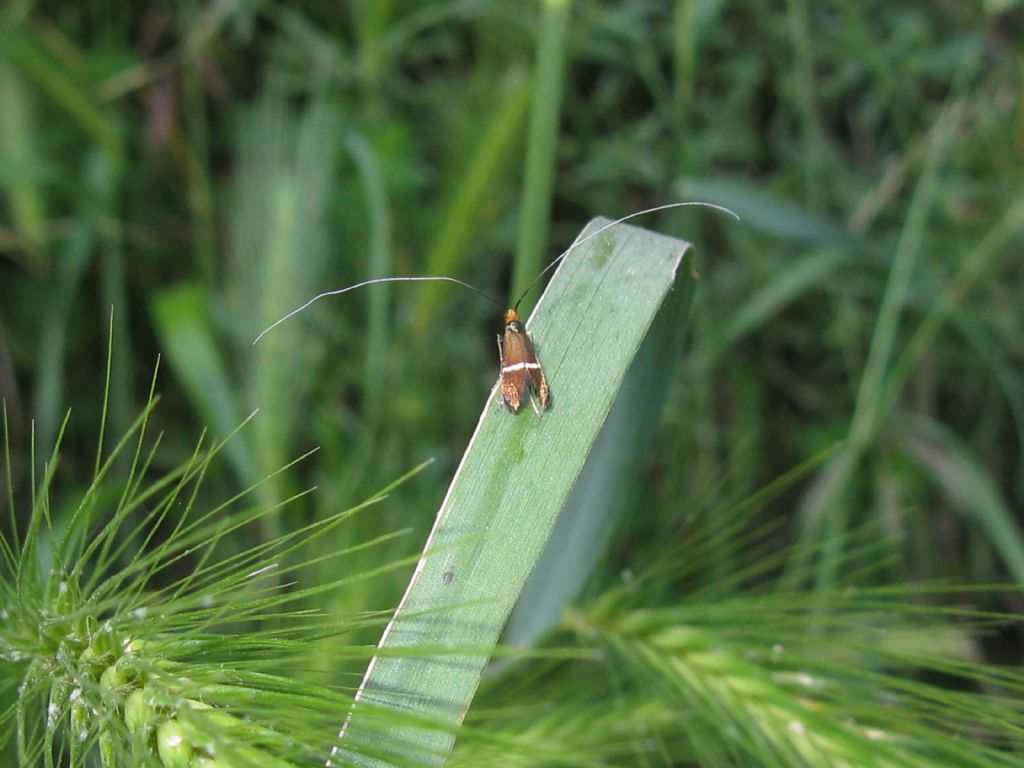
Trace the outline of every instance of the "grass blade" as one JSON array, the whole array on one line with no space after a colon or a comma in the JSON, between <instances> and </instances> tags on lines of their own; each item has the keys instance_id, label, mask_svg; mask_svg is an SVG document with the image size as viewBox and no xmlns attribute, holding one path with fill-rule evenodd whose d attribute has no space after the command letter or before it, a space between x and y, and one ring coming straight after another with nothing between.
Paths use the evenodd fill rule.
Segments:
<instances>
[{"instance_id":1,"label":"grass blade","mask_svg":"<svg viewBox=\"0 0 1024 768\"><path fill-rule=\"evenodd\" d=\"M908 419L905 449L930 477L952 506L963 514L966 524L980 529L994 552L998 553L1011 577L1019 586L1024 586L1024 537L1021 527L988 470L971 449L950 430L939 422L921 417Z\"/></svg>"},{"instance_id":2,"label":"grass blade","mask_svg":"<svg viewBox=\"0 0 1024 768\"><path fill-rule=\"evenodd\" d=\"M195 284L186 284L162 291L153 299L152 310L155 325L171 367L215 436L221 439L231 434L242 420L242 406L234 391L223 356L215 341L205 307L206 300L201 287ZM253 484L258 480L251 448L244 435L226 444L226 455L242 483Z\"/></svg>"},{"instance_id":3,"label":"grass blade","mask_svg":"<svg viewBox=\"0 0 1024 768\"><path fill-rule=\"evenodd\" d=\"M673 281L688 243L622 225L580 246L558 269L529 323L552 389L552 408L538 418L527 407L517 417L505 410L496 387L490 395L475 434L450 487L416 570L359 691L358 700L374 705L416 712L440 727L381 726L372 708L357 706L343 734L338 753L362 766L396 763L442 764L454 740L454 731L470 705L488 657L580 473L632 361ZM432 655L410 655L411 648L427 646L451 651ZM595 219L584 234L607 222Z\"/></svg>"},{"instance_id":4,"label":"grass blade","mask_svg":"<svg viewBox=\"0 0 1024 768\"><path fill-rule=\"evenodd\" d=\"M566 38L570 15L570 0L545 0L541 5L541 28L536 67L533 76L534 85L522 203L522 220L513 275L511 302L525 292L542 268L547 239L554 182L566 52ZM524 311L528 311L532 304L528 295L523 303Z\"/></svg>"},{"instance_id":5,"label":"grass blade","mask_svg":"<svg viewBox=\"0 0 1024 768\"><path fill-rule=\"evenodd\" d=\"M42 189L41 163L38 156L36 141L39 129L29 105L21 79L9 62L0 57L0 102L6 106L0 114L0 159L8 169L0 180L0 188L4 191L10 211L13 227L28 263L36 269L44 268L46 260L44 256L47 240L46 223L47 211Z\"/></svg>"},{"instance_id":6,"label":"grass blade","mask_svg":"<svg viewBox=\"0 0 1024 768\"><path fill-rule=\"evenodd\" d=\"M450 197L442 207L440 227L427 253L425 274L436 275L466 274L466 256L483 223L488 221L497 183L513 155L512 148L520 138L530 103L530 83L516 72L512 72L507 86L497 95L488 120L479 129L480 141L473 149L469 161L452 188ZM421 294L416 312L418 327L428 328L447 295L436 286L427 286Z\"/></svg>"},{"instance_id":7,"label":"grass blade","mask_svg":"<svg viewBox=\"0 0 1024 768\"><path fill-rule=\"evenodd\" d=\"M560 515L541 559L533 571L504 632L503 644L528 648L561 623L567 607L580 593L607 549L608 542L624 508L635 492L637 471L657 427L683 344L696 281L688 275L680 278L670 296L666 298L633 363L565 507Z\"/></svg>"}]
</instances>

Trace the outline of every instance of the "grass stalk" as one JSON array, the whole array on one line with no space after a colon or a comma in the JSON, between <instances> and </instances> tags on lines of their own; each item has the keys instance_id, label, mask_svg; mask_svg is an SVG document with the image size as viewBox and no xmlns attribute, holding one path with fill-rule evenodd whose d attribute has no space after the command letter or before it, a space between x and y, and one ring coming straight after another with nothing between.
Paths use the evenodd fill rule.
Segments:
<instances>
[{"instance_id":1,"label":"grass stalk","mask_svg":"<svg viewBox=\"0 0 1024 768\"><path fill-rule=\"evenodd\" d=\"M834 584L842 557L842 548L847 526L847 514L842 505L848 485L877 428L886 374L890 367L898 330L917 256L920 251L925 228L939 189L939 173L953 137L957 119L957 110L950 108L945 111L932 132L922 170L901 236L894 254L892 267L882 300L844 447L824 471L804 502L801 511L806 528L805 535L813 539L821 534L823 543L822 557L816 569L815 582L820 589L830 589Z\"/></svg>"}]
</instances>

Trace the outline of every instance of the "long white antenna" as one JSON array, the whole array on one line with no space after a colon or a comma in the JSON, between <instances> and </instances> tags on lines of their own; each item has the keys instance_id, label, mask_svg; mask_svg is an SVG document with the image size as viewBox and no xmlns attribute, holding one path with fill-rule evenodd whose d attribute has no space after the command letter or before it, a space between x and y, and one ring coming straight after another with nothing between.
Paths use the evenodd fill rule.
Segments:
<instances>
[{"instance_id":1,"label":"long white antenna","mask_svg":"<svg viewBox=\"0 0 1024 768\"><path fill-rule=\"evenodd\" d=\"M300 313L316 302L323 298L334 296L374 284L396 282L418 282L429 281L454 283L469 289L489 300L500 308L505 306L489 294L464 281L449 276L409 276L407 277L386 277L367 280L344 288L327 291L317 294L303 304L277 320L258 335L253 342L253 346L269 332L285 321ZM704 207L726 213L739 221L740 217L734 212L726 207L711 203L694 201L665 204L631 213L607 224L574 243L545 267L530 284L516 302L513 309L517 309L522 301L544 275L556 266L577 247L616 225L637 217L670 209L692 206Z\"/></svg>"},{"instance_id":2,"label":"long white antenna","mask_svg":"<svg viewBox=\"0 0 1024 768\"><path fill-rule=\"evenodd\" d=\"M694 206L704 207L726 213L739 221L741 220L738 214L726 207L711 203L695 201L666 204L634 212L613 221L601 227L597 230L583 238L576 241L545 267L529 285L515 303L514 308L518 309L521 302L539 281L545 275L576 248L591 239L602 233L608 229L628 220L641 216L665 210L683 207Z\"/></svg>"},{"instance_id":3,"label":"long white antenna","mask_svg":"<svg viewBox=\"0 0 1024 768\"><path fill-rule=\"evenodd\" d=\"M326 291L316 295L303 304L277 320L258 335L253 342L253 346L270 331L285 321L306 309L314 303L323 298L343 294L353 290L373 284L395 282L411 282L432 281L451 282L467 288L486 298L500 308L504 308L501 303L485 292L466 282L448 276L408 276L406 277L386 277L367 280L344 288Z\"/></svg>"}]
</instances>

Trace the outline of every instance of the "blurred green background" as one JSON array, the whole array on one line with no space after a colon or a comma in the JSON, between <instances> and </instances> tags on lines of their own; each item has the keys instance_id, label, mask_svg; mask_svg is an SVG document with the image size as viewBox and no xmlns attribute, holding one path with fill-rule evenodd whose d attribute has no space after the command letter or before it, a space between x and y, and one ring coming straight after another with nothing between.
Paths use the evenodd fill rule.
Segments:
<instances>
[{"instance_id":1,"label":"blurred green background","mask_svg":"<svg viewBox=\"0 0 1024 768\"><path fill-rule=\"evenodd\" d=\"M1024 229L1024 7L1012 0L941 2L700 0L611 2L420 1L139 3L12 0L0 12L0 380L15 457L48 454L66 409L73 411L58 478L68 488L88 485L102 417L108 330L113 329L107 433L122 434L143 405L160 355L156 424L165 435L153 469L170 468L187 456L203 428L223 438L257 407L261 413L230 445L203 487L211 499L228 497L316 445L318 454L258 490L269 506L312 484L319 490L264 522L267 537L355 503L428 457L436 462L371 513L340 529L338 547L402 528L410 532L387 545L393 559L417 553L497 374L497 309L468 291L445 285L386 285L322 302L252 346L256 333L315 293L381 275L451 275L506 297L567 246L588 220L678 200L704 200L731 207L743 222L691 209L634 222L694 242L700 279L687 337L665 366L673 371L663 415L637 456L638 482L623 490L616 527L594 580L609 579L653 561L800 463L818 456L821 465L774 501L749 512L751 525L771 524L760 546L806 545L780 569L793 585L831 586L849 579L844 552L871 545L883 551L869 583L892 585L940 578L954 584L1024 583L1020 511L1024 502ZM402 571L351 588L346 610L385 610L397 601L408 574ZM982 658L1019 663L1023 637L1011 626L983 639ZM1021 612L1019 594L970 597L992 610ZM742 555L723 546L704 579ZM14 461L15 490L29 485L27 460Z\"/></svg>"}]
</instances>

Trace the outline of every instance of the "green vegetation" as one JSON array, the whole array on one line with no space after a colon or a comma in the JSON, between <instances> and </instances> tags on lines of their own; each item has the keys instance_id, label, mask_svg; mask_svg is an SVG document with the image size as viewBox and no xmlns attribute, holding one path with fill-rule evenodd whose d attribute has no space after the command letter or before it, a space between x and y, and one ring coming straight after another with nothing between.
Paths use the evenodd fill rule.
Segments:
<instances>
[{"instance_id":1,"label":"green vegetation","mask_svg":"<svg viewBox=\"0 0 1024 768\"><path fill-rule=\"evenodd\" d=\"M502 2L487 0L133 4L11 1L0 10L0 385L4 430L0 548L0 765L323 765L345 724L338 764L545 766L616 765L1018 765L1022 759L1021 588L1024 584L1024 300L1019 256L1024 235L1021 3L1010 0L953 3L678 0ZM551 411L508 414L494 396L499 309L471 292L445 283L383 284L320 302L251 345L260 331L317 292L387 275L448 275L512 297L592 221L678 200L705 200L737 211L740 222L696 206L655 214L602 233L568 257L530 324L553 389ZM398 694L352 701L370 664L367 686ZM420 557L439 507L447 512L427 559ZM377 644L408 586L404 607L381 649Z\"/></svg>"}]
</instances>

